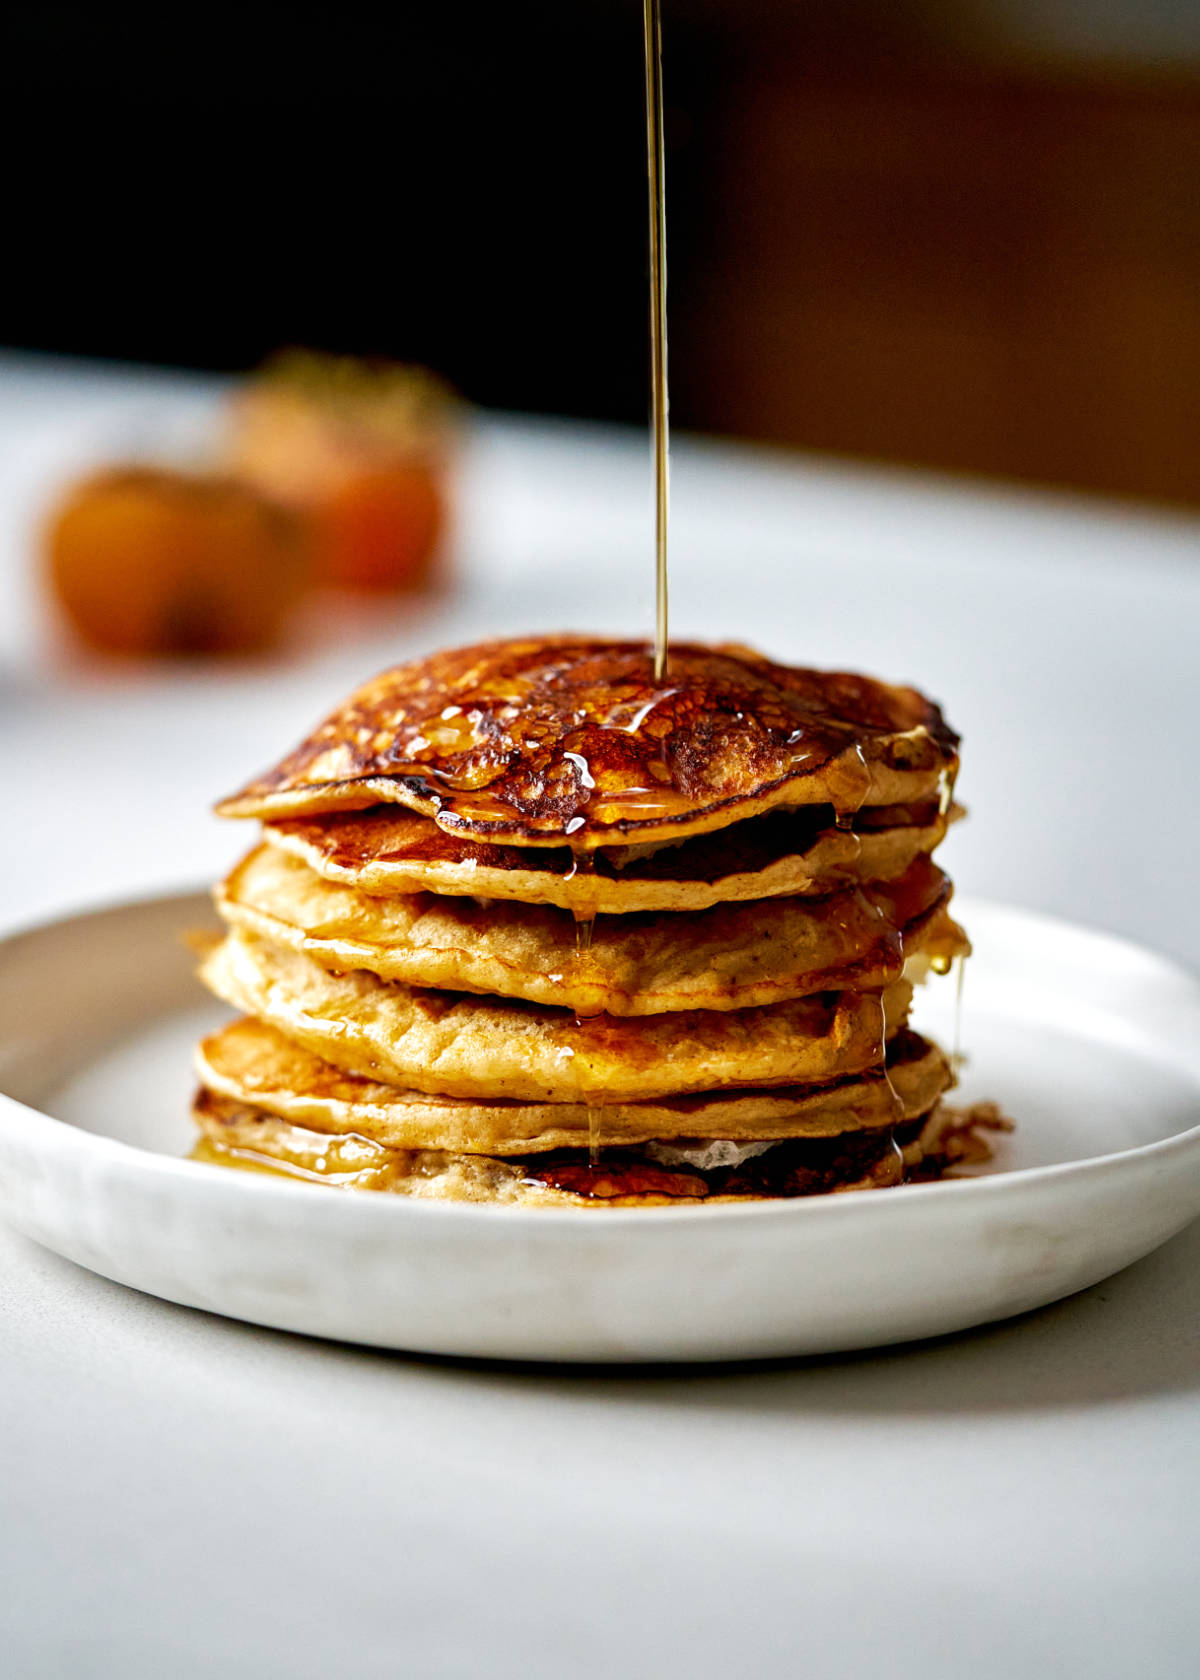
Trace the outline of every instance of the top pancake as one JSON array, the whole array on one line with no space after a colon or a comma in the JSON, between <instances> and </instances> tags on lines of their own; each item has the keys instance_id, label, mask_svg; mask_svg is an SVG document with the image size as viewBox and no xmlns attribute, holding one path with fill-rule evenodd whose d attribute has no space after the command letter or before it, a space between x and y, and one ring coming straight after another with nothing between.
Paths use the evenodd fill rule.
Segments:
<instances>
[{"instance_id":1,"label":"top pancake","mask_svg":"<svg viewBox=\"0 0 1200 1680\"><path fill-rule=\"evenodd\" d=\"M485 643L397 666L362 686L283 762L216 807L223 816L280 818L398 803L432 818L448 833L522 846L570 845L575 850L685 838L786 806L831 804L838 813L929 798L957 769L957 738L936 707L915 691L860 676L785 667L743 648L674 645L663 683L654 684L651 648L643 644L571 637L534 637Z\"/></svg>"}]
</instances>

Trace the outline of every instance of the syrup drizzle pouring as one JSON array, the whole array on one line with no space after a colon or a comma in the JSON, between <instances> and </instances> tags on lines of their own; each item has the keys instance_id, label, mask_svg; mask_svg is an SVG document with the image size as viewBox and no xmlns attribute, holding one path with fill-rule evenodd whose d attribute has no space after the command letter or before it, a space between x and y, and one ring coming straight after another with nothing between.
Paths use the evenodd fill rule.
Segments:
<instances>
[{"instance_id":1,"label":"syrup drizzle pouring","mask_svg":"<svg viewBox=\"0 0 1200 1680\"><path fill-rule=\"evenodd\" d=\"M666 247L660 0L643 0L649 230L651 435L655 492L655 554L656 600L654 682L663 685L667 671L668 631L669 413L667 369ZM592 946L596 912L576 912L576 964L581 976L593 969ZM666 692L643 701L627 715L609 720L606 726L635 735ZM598 1168L600 1149L600 1112L588 1099L581 1069L580 1094L587 1108L590 1167ZM650 811L659 806L655 788L626 790L621 805L631 805L635 797ZM590 796L595 787L586 759L577 753L564 755L573 762L581 786ZM595 869L594 858L587 850L573 849L569 878ZM584 819L576 816L568 826L569 833L584 827ZM582 1031L585 1014L576 1010L576 1028Z\"/></svg>"},{"instance_id":2,"label":"syrup drizzle pouring","mask_svg":"<svg viewBox=\"0 0 1200 1680\"><path fill-rule=\"evenodd\" d=\"M667 555L669 497L669 413L667 368L666 243L660 0L643 0L648 180L651 373L651 425L655 491L656 624L654 667L655 682L661 683L666 675L668 640L668 600Z\"/></svg>"},{"instance_id":3,"label":"syrup drizzle pouring","mask_svg":"<svg viewBox=\"0 0 1200 1680\"><path fill-rule=\"evenodd\" d=\"M654 682L660 686L666 683L668 651L669 407L667 361L666 242L660 0L643 0L649 227L651 435L655 492L655 554L656 600ZM860 744L853 743L854 760L847 767L845 791L834 797L835 826L849 838L855 897L879 921L889 969L901 974L904 958L902 937L891 925L882 906L863 890L859 876L861 840L853 825L871 790L872 774ZM596 911L576 909L576 971L581 982L595 975L593 945ZM657 704L675 694L669 689L605 719L603 726L636 735ZM577 1051L579 1095L587 1110L590 1169L597 1171L601 1145L599 1109L589 1101L584 1059ZM661 804L655 787L622 789L621 807L647 814ZM880 995L881 1073L890 1093L896 1118L903 1119L903 1105L887 1070L887 1024ZM565 753L590 804L596 787L587 760L580 752ZM573 840L569 878L595 869L595 855ZM944 817L953 799L953 778L944 772L939 782L939 810ZM796 767L803 765L812 751L808 744L797 738ZM577 814L567 825L568 837L578 833L587 819ZM586 1019L595 1012L576 1010L576 1027L581 1033Z\"/></svg>"}]
</instances>

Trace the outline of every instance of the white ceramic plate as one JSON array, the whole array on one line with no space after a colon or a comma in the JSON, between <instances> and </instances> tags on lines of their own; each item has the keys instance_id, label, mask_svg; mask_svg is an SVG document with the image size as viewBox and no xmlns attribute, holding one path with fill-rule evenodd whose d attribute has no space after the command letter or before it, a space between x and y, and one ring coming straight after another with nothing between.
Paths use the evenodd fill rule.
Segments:
<instances>
[{"instance_id":1,"label":"white ceramic plate","mask_svg":"<svg viewBox=\"0 0 1200 1680\"><path fill-rule=\"evenodd\" d=\"M15 935L0 944L0 1214L37 1241L108 1277L170 1300L271 1326L389 1347L459 1355L582 1361L717 1359L839 1351L949 1332L1036 1307L1079 1290L1150 1252L1200 1212L1200 983L1154 956L1109 937L1001 906L957 902L977 948L967 972L963 1041L970 1057L963 1097L993 1097L1020 1122L990 1177L779 1204L648 1210L525 1210L432 1204L292 1183L188 1162L191 1043L225 1014L198 989L180 933L212 919L206 896L198 894L117 906ZM922 1023L947 1037L952 1028L953 986L929 986Z\"/></svg>"}]
</instances>

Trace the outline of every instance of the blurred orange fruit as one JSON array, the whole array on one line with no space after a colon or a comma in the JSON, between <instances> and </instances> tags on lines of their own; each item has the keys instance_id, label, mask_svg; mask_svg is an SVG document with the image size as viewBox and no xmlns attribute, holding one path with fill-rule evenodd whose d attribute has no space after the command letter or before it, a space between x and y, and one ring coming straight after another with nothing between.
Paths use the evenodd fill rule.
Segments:
<instances>
[{"instance_id":1,"label":"blurred orange fruit","mask_svg":"<svg viewBox=\"0 0 1200 1680\"><path fill-rule=\"evenodd\" d=\"M318 575L325 581L343 586L376 589L424 586L428 581L445 514L440 474L430 463L416 459L349 474L314 505L311 511L314 562Z\"/></svg>"},{"instance_id":2,"label":"blurred orange fruit","mask_svg":"<svg viewBox=\"0 0 1200 1680\"><path fill-rule=\"evenodd\" d=\"M447 519L446 465L454 404L446 387L426 370L299 351L277 358L239 392L232 407L228 459L230 470L264 493L302 513L309 522L316 580L341 587L383 590L419 589L430 583Z\"/></svg>"},{"instance_id":3,"label":"blurred orange fruit","mask_svg":"<svg viewBox=\"0 0 1200 1680\"><path fill-rule=\"evenodd\" d=\"M129 654L194 654L259 651L273 643L304 588L308 566L304 536L295 517L231 478L131 466L109 469L76 485L51 519L46 540L49 578L56 598L81 639L99 650Z\"/></svg>"}]
</instances>

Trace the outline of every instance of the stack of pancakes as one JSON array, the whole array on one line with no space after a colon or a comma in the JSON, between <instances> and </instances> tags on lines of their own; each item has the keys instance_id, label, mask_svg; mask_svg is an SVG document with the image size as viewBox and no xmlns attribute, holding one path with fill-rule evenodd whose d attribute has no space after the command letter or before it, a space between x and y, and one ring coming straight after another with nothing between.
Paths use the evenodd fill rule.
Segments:
<instances>
[{"instance_id":1,"label":"stack of pancakes","mask_svg":"<svg viewBox=\"0 0 1200 1680\"><path fill-rule=\"evenodd\" d=\"M199 1050L201 1158L424 1197L534 1205L613 1206L771 1198L898 1183L939 1169L947 1120L937 1104L953 1078L944 1053L906 1026L913 982L968 948L948 909L951 884L930 858L950 819L958 739L921 695L861 677L781 667L744 648L675 646L661 683L643 644L535 637L457 650L388 670L357 692L276 768L218 807L224 815L263 819L262 839L217 891L226 936L204 956L202 978L245 1016L203 1042Z\"/></svg>"}]
</instances>

